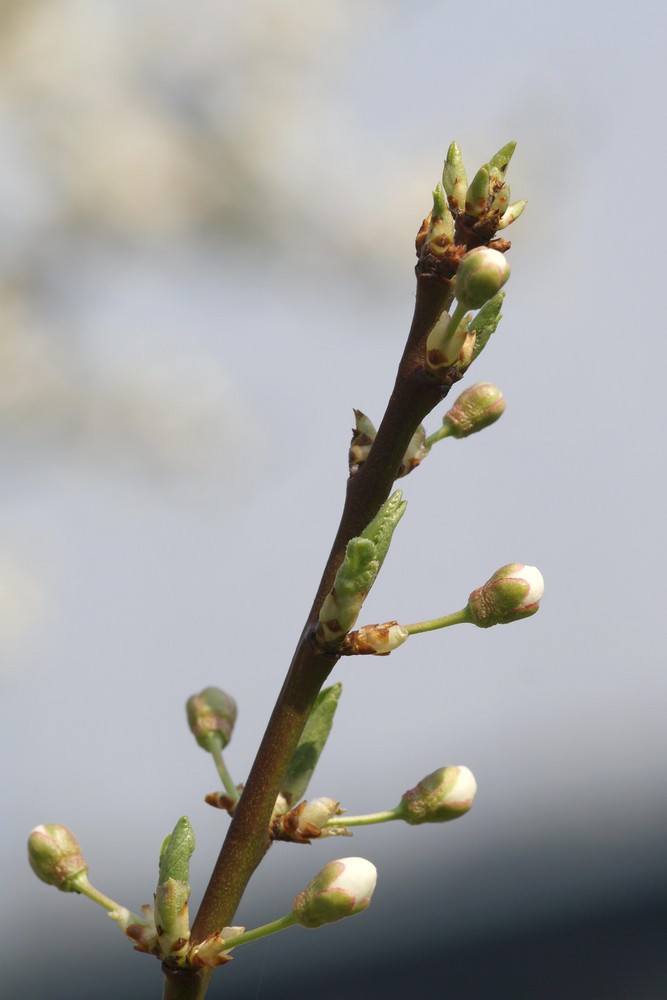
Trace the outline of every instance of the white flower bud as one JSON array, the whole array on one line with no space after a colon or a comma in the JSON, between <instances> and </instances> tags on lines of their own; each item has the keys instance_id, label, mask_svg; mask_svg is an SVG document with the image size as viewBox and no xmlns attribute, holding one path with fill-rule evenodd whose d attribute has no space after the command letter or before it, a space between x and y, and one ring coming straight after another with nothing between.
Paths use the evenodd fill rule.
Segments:
<instances>
[{"instance_id":1,"label":"white flower bud","mask_svg":"<svg viewBox=\"0 0 667 1000\"><path fill-rule=\"evenodd\" d=\"M440 768L423 778L416 787L404 793L399 804L400 817L412 825L449 821L465 814L471 808L477 789L476 781L471 771L466 766L451 766Z\"/></svg>"},{"instance_id":2,"label":"white flower bud","mask_svg":"<svg viewBox=\"0 0 667 1000\"><path fill-rule=\"evenodd\" d=\"M293 912L296 922L307 928L314 928L358 913L367 908L376 885L377 871L372 863L362 858L354 857L332 861L323 868L308 885L306 889L295 898L293 905Z\"/></svg>"},{"instance_id":3,"label":"white flower bud","mask_svg":"<svg viewBox=\"0 0 667 1000\"><path fill-rule=\"evenodd\" d=\"M537 612L544 590L544 581L541 573L536 567L515 563L500 568L483 586L473 591L470 595L467 608L472 622L479 627L490 627L497 624L504 624L530 616Z\"/></svg>"}]
</instances>

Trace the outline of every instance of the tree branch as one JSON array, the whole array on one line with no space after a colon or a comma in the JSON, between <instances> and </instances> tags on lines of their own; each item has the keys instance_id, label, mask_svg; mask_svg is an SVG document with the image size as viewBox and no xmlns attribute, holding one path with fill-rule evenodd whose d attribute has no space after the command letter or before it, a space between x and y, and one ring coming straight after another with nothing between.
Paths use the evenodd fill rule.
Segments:
<instances>
[{"instance_id":1,"label":"tree branch","mask_svg":"<svg viewBox=\"0 0 667 1000\"><path fill-rule=\"evenodd\" d=\"M438 315L452 303L451 281L434 274L418 273L414 316L389 403L368 456L357 474L349 479L341 521L315 597L286 678L272 714L192 928L193 943L231 924L246 886L271 844L268 833L270 819L282 781L319 691L339 657L322 653L311 640L319 610L332 585L350 539L362 533L387 498L410 440L425 416L444 398L457 374L441 381L428 371L425 364L425 340ZM211 972L165 969L164 1000L198 1000L205 995Z\"/></svg>"}]
</instances>

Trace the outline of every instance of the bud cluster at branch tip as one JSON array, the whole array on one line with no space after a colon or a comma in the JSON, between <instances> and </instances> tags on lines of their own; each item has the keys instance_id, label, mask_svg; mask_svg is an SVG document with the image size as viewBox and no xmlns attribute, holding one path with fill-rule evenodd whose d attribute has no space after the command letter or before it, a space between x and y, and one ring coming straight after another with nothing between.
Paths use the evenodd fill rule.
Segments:
<instances>
[{"instance_id":1,"label":"bud cluster at branch tip","mask_svg":"<svg viewBox=\"0 0 667 1000\"><path fill-rule=\"evenodd\" d=\"M503 251L509 249L509 242L496 236L497 232L505 229L519 218L526 205L525 200L510 203L510 188L506 179L507 169L517 144L512 141L503 146L489 161L481 166L469 184L460 148L456 142L451 142L443 167L442 178L433 192L433 208L422 224L416 239L416 248L419 259L418 272L436 273L448 282L455 274L464 250L488 245Z\"/></svg>"}]
</instances>

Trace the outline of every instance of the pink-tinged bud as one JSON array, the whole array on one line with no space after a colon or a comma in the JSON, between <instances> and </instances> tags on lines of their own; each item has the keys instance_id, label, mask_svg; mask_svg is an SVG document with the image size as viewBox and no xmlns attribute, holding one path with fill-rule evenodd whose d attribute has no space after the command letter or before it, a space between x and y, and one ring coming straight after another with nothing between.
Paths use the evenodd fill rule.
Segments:
<instances>
[{"instance_id":1,"label":"pink-tinged bud","mask_svg":"<svg viewBox=\"0 0 667 1000\"><path fill-rule=\"evenodd\" d=\"M28 851L29 863L39 879L65 892L80 892L82 884L87 883L88 866L83 856L77 840L69 830L60 824L46 824L35 827L28 837Z\"/></svg>"},{"instance_id":2,"label":"pink-tinged bud","mask_svg":"<svg viewBox=\"0 0 667 1000\"><path fill-rule=\"evenodd\" d=\"M483 586L473 591L470 595L467 607L472 622L476 625L484 628L499 624L506 624L532 615L537 612L544 590L544 579L536 567L513 563L500 568Z\"/></svg>"},{"instance_id":3,"label":"pink-tinged bud","mask_svg":"<svg viewBox=\"0 0 667 1000\"><path fill-rule=\"evenodd\" d=\"M478 432L489 426L500 418L504 412L506 407L505 400L500 389L491 383L481 382L471 386L461 394L443 418L443 425L448 428L449 436L461 439Z\"/></svg>"},{"instance_id":4,"label":"pink-tinged bud","mask_svg":"<svg viewBox=\"0 0 667 1000\"><path fill-rule=\"evenodd\" d=\"M293 905L293 912L296 922L307 928L315 928L360 912L367 908L376 885L377 871L372 863L362 858L352 857L333 861L326 865L309 884L306 889L295 898Z\"/></svg>"},{"instance_id":5,"label":"pink-tinged bud","mask_svg":"<svg viewBox=\"0 0 667 1000\"><path fill-rule=\"evenodd\" d=\"M466 254L461 260L455 279L455 292L458 302L467 309L478 309L494 296L502 287L510 276L510 266L502 252L486 247L477 247Z\"/></svg>"},{"instance_id":6,"label":"pink-tinged bud","mask_svg":"<svg viewBox=\"0 0 667 1000\"><path fill-rule=\"evenodd\" d=\"M220 688L208 687L199 694L191 696L187 701L186 710L189 727L201 747L210 752L214 745L222 749L229 743L237 714L237 708L234 699Z\"/></svg>"},{"instance_id":7,"label":"pink-tinged bud","mask_svg":"<svg viewBox=\"0 0 667 1000\"><path fill-rule=\"evenodd\" d=\"M440 768L423 778L416 787L404 793L397 810L401 818L411 825L445 822L463 816L472 806L477 788L475 779L471 771L465 766L450 766Z\"/></svg>"}]
</instances>

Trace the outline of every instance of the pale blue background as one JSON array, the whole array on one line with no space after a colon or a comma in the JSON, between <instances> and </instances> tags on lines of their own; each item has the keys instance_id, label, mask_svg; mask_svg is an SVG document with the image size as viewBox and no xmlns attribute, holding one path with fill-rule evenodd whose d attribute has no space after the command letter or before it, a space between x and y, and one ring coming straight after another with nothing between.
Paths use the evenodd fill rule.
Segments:
<instances>
[{"instance_id":1,"label":"pale blue background","mask_svg":"<svg viewBox=\"0 0 667 1000\"><path fill-rule=\"evenodd\" d=\"M132 908L150 899L159 843L183 812L195 826L194 899L198 900L227 821L201 802L217 779L183 723L186 696L212 682L235 694L241 713L228 759L236 780L243 780L277 693L335 529L343 495L352 406L379 420L410 320L414 286L412 245L451 138L459 140L471 172L511 136L519 142L510 175L514 196L529 198L528 211L510 232L512 273L502 327L468 379L497 381L509 402L504 420L476 439L445 443L403 485L409 507L363 619L411 621L456 609L499 565L514 560L537 564L547 580L543 609L528 623L485 631L463 628L414 639L388 660L341 663L333 676L345 686L338 723L310 791L339 798L351 813L384 808L436 765L465 762L480 783L474 813L448 828L377 828L301 851L277 844L251 886L239 919L249 925L277 917L326 859L358 852L379 865L378 897L364 918L287 942L311 958L336 948L352 979L360 955L381 955L388 991L394 954L411 955L410 934L471 946L507 928L544 926L666 895L664 604L664 180L665 12L658 4L535 3L205 3L35 0L6 7L0 126L0 257L6 330L0 390L0 574L4 793L2 950L24 998L42 996L45 976L63 997L97 995L78 985L76 963L90 948L102 982L136 974L156 996L159 969L131 949L92 905L38 884L25 864L24 837L37 822L60 821L77 832L99 887ZM240 954L211 995L268 997L295 960L278 940ZM605 996L664 997L665 984L643 964ZM532 996L516 983L496 986L495 998ZM448 966L451 997L483 996L460 987Z\"/></svg>"}]
</instances>

